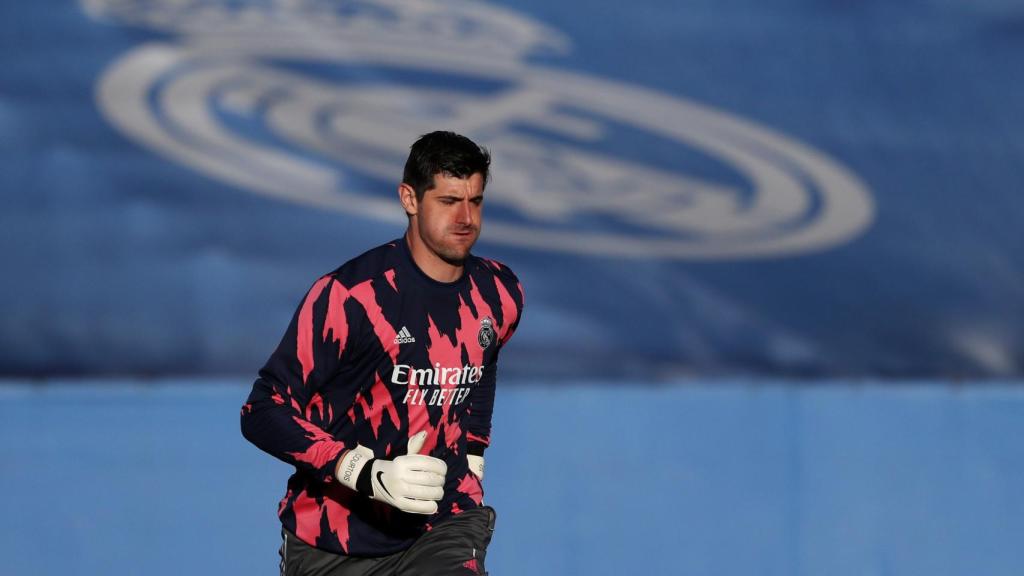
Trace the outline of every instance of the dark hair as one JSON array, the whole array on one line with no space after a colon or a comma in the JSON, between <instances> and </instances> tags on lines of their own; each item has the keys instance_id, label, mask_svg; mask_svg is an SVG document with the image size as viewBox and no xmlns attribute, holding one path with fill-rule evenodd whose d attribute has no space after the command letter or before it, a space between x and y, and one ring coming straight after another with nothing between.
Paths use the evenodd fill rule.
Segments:
<instances>
[{"instance_id":1,"label":"dark hair","mask_svg":"<svg viewBox=\"0 0 1024 576\"><path fill-rule=\"evenodd\" d=\"M478 145L468 138L450 131L436 131L421 136L412 146L404 169L403 182L414 189L418 200L422 200L424 194L434 186L434 176L438 174L460 178L467 178L476 173L481 174L485 187L489 178L490 154L487 149Z\"/></svg>"}]
</instances>

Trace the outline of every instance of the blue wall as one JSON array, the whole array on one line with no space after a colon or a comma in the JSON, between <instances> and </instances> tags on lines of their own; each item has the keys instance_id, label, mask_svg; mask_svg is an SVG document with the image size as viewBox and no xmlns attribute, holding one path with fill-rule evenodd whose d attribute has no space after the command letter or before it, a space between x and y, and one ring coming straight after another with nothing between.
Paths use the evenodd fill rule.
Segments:
<instances>
[{"instance_id":1,"label":"blue wall","mask_svg":"<svg viewBox=\"0 0 1024 576\"><path fill-rule=\"evenodd\" d=\"M555 387L522 383L499 390L494 447L488 453L487 500L500 514L489 563L494 574L756 574L768 576L962 575L1013 576L1024 573L1024 443L1024 387L1012 382L965 386L934 382L884 385L834 381L812 386L790 382L696 381L664 386L574 384ZM0 388L0 506L7 524L0 546L5 576L132 574L268 574L276 571L278 538L275 511L290 469L246 443L238 432L238 411L249 385L239 380L8 382Z\"/></svg>"}]
</instances>

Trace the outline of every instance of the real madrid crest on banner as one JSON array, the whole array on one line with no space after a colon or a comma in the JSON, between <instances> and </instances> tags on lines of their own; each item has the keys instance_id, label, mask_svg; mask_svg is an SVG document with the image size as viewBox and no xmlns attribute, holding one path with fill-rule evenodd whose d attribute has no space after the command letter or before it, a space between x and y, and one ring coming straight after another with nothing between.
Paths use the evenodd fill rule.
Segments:
<instances>
[{"instance_id":1,"label":"real madrid crest on banner","mask_svg":"<svg viewBox=\"0 0 1024 576\"><path fill-rule=\"evenodd\" d=\"M490 317L484 317L481 321L481 325L478 334L478 342L481 347L485 349L490 345L494 337L493 322Z\"/></svg>"},{"instance_id":2,"label":"real madrid crest on banner","mask_svg":"<svg viewBox=\"0 0 1024 576\"><path fill-rule=\"evenodd\" d=\"M408 142L440 126L449 126L493 144L495 193L489 203L488 241L536 249L618 257L704 259L767 257L817 251L848 242L866 229L875 217L872 196L858 177L820 151L751 121L674 95L532 63L531 55L565 54L572 44L567 36L519 11L476 0L78 0L92 18L161 31L160 39L143 42L115 60L99 78L96 99L103 116L125 135L201 173L260 195L405 225L391 194L381 194L369 182L389 182L408 154ZM668 159L700 152L735 174L724 179L689 173L675 161L660 164L621 146L620 129L656 140Z\"/></svg>"}]
</instances>

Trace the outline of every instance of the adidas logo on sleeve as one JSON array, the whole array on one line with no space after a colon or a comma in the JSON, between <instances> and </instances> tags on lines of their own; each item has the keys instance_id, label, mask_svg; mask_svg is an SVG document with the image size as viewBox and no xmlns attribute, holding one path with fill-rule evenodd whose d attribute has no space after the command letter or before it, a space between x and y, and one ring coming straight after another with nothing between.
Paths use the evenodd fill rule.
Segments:
<instances>
[{"instance_id":1,"label":"adidas logo on sleeve","mask_svg":"<svg viewBox=\"0 0 1024 576\"><path fill-rule=\"evenodd\" d=\"M399 332L394 340L394 344L404 344L413 343L416 341L415 339L404 325Z\"/></svg>"}]
</instances>

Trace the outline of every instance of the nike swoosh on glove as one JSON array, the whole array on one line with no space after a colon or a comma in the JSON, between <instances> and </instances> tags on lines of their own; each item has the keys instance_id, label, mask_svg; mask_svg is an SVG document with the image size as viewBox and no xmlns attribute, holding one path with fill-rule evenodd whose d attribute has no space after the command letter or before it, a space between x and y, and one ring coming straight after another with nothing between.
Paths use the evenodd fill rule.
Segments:
<instances>
[{"instance_id":1,"label":"nike swoosh on glove","mask_svg":"<svg viewBox=\"0 0 1024 576\"><path fill-rule=\"evenodd\" d=\"M343 485L406 512L421 514L434 514L437 510L437 502L444 497L443 488L448 467L444 461L430 456L419 454L427 435L424 430L409 438L407 454L390 460L374 458L372 449L358 445L343 456L336 469L336 476Z\"/></svg>"}]
</instances>

